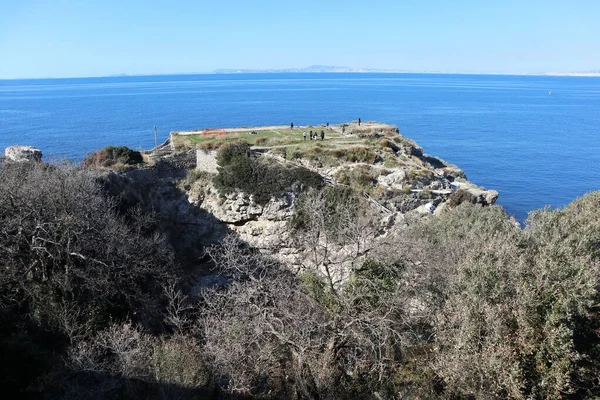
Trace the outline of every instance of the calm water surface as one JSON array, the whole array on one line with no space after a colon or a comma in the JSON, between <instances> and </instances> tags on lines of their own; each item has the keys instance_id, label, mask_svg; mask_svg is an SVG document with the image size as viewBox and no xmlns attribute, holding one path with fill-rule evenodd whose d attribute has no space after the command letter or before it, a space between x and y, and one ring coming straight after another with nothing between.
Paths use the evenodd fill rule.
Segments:
<instances>
[{"instance_id":1,"label":"calm water surface","mask_svg":"<svg viewBox=\"0 0 600 400\"><path fill-rule=\"evenodd\" d=\"M429 153L459 166L474 183L500 191L499 203L522 221L529 211L547 205L562 206L587 192L600 189L600 78L515 76L389 74L253 74L249 75L203 75L0 81L0 149L13 144L26 144L40 147L47 158L68 158L79 161L87 152L110 144L125 145L138 149L148 149L154 145L153 125L158 127L160 140L165 140L169 131L214 127L251 126L271 124L294 124L340 123L360 118L397 124L404 135L414 139Z\"/></svg>"}]
</instances>

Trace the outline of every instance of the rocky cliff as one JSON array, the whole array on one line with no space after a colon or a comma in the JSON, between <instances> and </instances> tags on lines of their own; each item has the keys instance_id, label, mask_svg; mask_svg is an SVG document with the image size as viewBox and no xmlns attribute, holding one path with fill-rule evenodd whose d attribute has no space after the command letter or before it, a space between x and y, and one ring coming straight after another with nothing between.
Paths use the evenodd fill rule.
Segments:
<instances>
[{"instance_id":1,"label":"rocky cliff","mask_svg":"<svg viewBox=\"0 0 600 400\"><path fill-rule=\"evenodd\" d=\"M374 240L382 240L411 219L440 213L463 202L492 205L499 195L496 191L483 189L468 181L462 169L428 155L413 141L398 134L396 128L380 124L373 128L343 136L341 140L302 142L283 145L278 142L262 143L267 145L253 147L256 156L273 165L302 167L318 173L328 185L350 187L360 193L371 209L372 224L364 228L364 247ZM223 236L227 232L235 233L251 246L274 256L289 265L299 268L317 263L339 264L342 276L346 264L360 261L360 255L343 243L320 243L310 246L289 227L301 192L293 191L272 198L265 204L259 204L250 194L237 190L224 194L219 192L212 182L216 161L213 146L207 148L196 150L199 157L194 171L189 171L189 177L176 183L180 194L175 205L180 219L193 220L187 224L209 227L200 242L204 245ZM172 153L157 157L163 163L174 157ZM317 248L327 248L327 256L318 253ZM186 147L173 152L190 152ZM183 205L184 197L189 204ZM166 211L172 206L163 206ZM337 133L329 131L329 136Z\"/></svg>"},{"instance_id":2,"label":"rocky cliff","mask_svg":"<svg viewBox=\"0 0 600 400\"><path fill-rule=\"evenodd\" d=\"M492 205L499 195L496 191L483 189L468 181L462 170L439 159L428 155L413 141L400 135L396 127L377 123L311 127L310 132L323 132L309 140L301 133L285 127L237 128L218 136L202 135L197 132L171 135L170 142L145 155L148 166L119 173L107 173L102 180L107 190L121 199L124 208L140 204L157 212L161 217L171 241L180 250L177 254L188 254L187 261L193 263L201 257L205 246L217 243L229 233L235 233L249 245L273 256L296 268L336 265L335 269L342 280L345 271L362 257L376 240L383 240L412 219L440 213L463 202ZM298 188L274 195L266 202L259 202L250 194L234 188L225 193L217 189L213 182L217 167L216 148L236 140L249 142L255 157L270 165L285 168L302 168L317 173L328 186L350 188L360 197L368 210L368 222L349 218L346 224L356 231L350 241L331 240L324 232L324 226L309 234L294 231L290 224L303 191ZM40 150L20 147L16 153L13 147L7 151L7 160L39 160ZM304 134L308 127L300 128Z\"/></svg>"}]
</instances>

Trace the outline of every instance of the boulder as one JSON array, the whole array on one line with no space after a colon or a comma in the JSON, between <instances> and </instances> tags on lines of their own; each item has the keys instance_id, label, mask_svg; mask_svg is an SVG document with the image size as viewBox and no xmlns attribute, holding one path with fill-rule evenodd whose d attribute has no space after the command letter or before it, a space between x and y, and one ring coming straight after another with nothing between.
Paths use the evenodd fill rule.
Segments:
<instances>
[{"instance_id":1,"label":"boulder","mask_svg":"<svg viewBox=\"0 0 600 400\"><path fill-rule=\"evenodd\" d=\"M487 205L491 205L495 203L499 195L498 191L492 190L485 190L474 188L467 188L468 192L473 196L475 200L471 201L476 204L481 204L485 206Z\"/></svg>"},{"instance_id":2,"label":"boulder","mask_svg":"<svg viewBox=\"0 0 600 400\"><path fill-rule=\"evenodd\" d=\"M436 208L436 207L433 203L429 202L416 208L415 211L420 214L432 214L435 212Z\"/></svg>"},{"instance_id":3,"label":"boulder","mask_svg":"<svg viewBox=\"0 0 600 400\"><path fill-rule=\"evenodd\" d=\"M42 151L37 148L29 146L11 146L6 148L5 152L5 156L8 160L16 162L26 162L31 161L40 162L42 158Z\"/></svg>"},{"instance_id":4,"label":"boulder","mask_svg":"<svg viewBox=\"0 0 600 400\"><path fill-rule=\"evenodd\" d=\"M407 181L407 173L403 170L397 170L385 176L381 176L379 179L379 183L388 187L402 188L403 184Z\"/></svg>"}]
</instances>

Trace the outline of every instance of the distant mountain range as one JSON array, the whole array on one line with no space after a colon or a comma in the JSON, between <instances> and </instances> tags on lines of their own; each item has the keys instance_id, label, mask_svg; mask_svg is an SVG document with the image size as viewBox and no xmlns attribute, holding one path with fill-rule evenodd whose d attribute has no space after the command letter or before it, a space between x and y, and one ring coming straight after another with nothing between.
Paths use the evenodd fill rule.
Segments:
<instances>
[{"instance_id":1,"label":"distant mountain range","mask_svg":"<svg viewBox=\"0 0 600 400\"><path fill-rule=\"evenodd\" d=\"M274 69L218 69L213 72L219 74L253 73L346 73L369 72L399 72L395 71L376 69L358 69L346 67L318 65L315 65L304 68Z\"/></svg>"},{"instance_id":2,"label":"distant mountain range","mask_svg":"<svg viewBox=\"0 0 600 400\"><path fill-rule=\"evenodd\" d=\"M388 70L384 69L354 68L338 66L316 65L303 68L273 69L218 69L212 72L218 74L241 74L264 73L414 73L425 74L429 73L438 74L464 74L459 72L424 71ZM477 75L524 75L547 76L600 76L600 71L585 71L583 72L549 72L527 73L466 73Z\"/></svg>"}]
</instances>

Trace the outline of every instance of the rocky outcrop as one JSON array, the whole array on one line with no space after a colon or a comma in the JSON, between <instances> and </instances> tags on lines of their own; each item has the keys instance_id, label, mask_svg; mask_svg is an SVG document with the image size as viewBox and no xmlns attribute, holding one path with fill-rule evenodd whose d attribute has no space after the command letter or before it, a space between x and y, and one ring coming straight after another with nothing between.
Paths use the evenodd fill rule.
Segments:
<instances>
[{"instance_id":1,"label":"rocky outcrop","mask_svg":"<svg viewBox=\"0 0 600 400\"><path fill-rule=\"evenodd\" d=\"M5 156L7 160L15 162L29 162L31 161L36 162L40 162L42 159L42 152L40 149L30 146L11 146L6 148L5 152Z\"/></svg>"},{"instance_id":2,"label":"rocky outcrop","mask_svg":"<svg viewBox=\"0 0 600 400\"><path fill-rule=\"evenodd\" d=\"M476 189L470 188L469 192L476 197L476 204L491 205L495 203L499 195L498 191L492 190L488 190Z\"/></svg>"},{"instance_id":3,"label":"rocky outcrop","mask_svg":"<svg viewBox=\"0 0 600 400\"><path fill-rule=\"evenodd\" d=\"M403 169L399 169L387 175L380 176L378 180L379 184L383 185L390 188L395 188L402 189L407 182L408 178L406 171L402 170Z\"/></svg>"},{"instance_id":4,"label":"rocky outcrop","mask_svg":"<svg viewBox=\"0 0 600 400\"><path fill-rule=\"evenodd\" d=\"M465 201L485 205L493 204L498 196L498 192L485 190L469 182L461 169L438 158L427 155L414 141L401 136L382 133L365 137L366 141L349 145L342 142L322 145L313 152L287 159L281 156L281 147L254 149L256 157L268 157L270 162L300 166L320 174L326 184L353 186L373 205L373 222L370 227L369 238L365 243L385 237L410 221L429 215L436 215ZM273 256L293 267L302 268L313 262L312 267L320 267L313 250L307 248L306 239L295 237L290 225L298 195L291 191L280 197L272 198L265 204L258 203L251 195L238 191L223 195L216 190L210 177L217 169L215 150L193 150L196 162L187 169L197 169L178 184L179 194L172 189L156 189L153 207L165 217L202 235L197 243L202 246L217 242L228 232L232 232L249 245ZM349 244L317 243L316 247L327 249L326 261L340 266L339 271L345 271L348 263L360 260L352 255L353 249ZM318 241L324 236L320 231L310 236ZM155 168L160 166L168 160L157 160ZM157 198L167 198L163 205ZM193 234L186 242L193 244ZM330 158L320 156L326 152ZM373 153L376 157L366 157Z\"/></svg>"},{"instance_id":5,"label":"rocky outcrop","mask_svg":"<svg viewBox=\"0 0 600 400\"><path fill-rule=\"evenodd\" d=\"M297 198L294 193L288 193L284 196L277 198L273 198L265 204L258 204L253 197L241 192L236 192L223 196L219 195L210 182L197 182L188 189L189 202L213 216L231 231L237 233L242 240L254 247L270 253L278 253L280 259L291 262L290 256L297 254L298 252L291 240L288 223L292 216Z\"/></svg>"}]
</instances>

